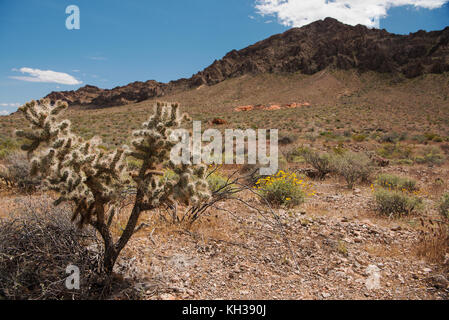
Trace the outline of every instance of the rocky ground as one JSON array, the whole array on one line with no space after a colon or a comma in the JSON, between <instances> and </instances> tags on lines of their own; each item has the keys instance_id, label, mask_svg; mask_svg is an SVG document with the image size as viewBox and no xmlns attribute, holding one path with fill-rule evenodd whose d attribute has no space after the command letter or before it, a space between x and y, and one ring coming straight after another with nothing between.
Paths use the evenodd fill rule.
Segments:
<instances>
[{"instance_id":1,"label":"rocky ground","mask_svg":"<svg viewBox=\"0 0 449 320\"><path fill-rule=\"evenodd\" d=\"M116 271L135 279L143 299L447 299L449 291L447 276L440 265L431 263L417 256L420 237L419 216L391 219L380 217L374 212L370 187L366 186L350 191L341 192L343 185L333 180L317 185L317 195L300 208L293 210L276 209L272 212L262 213L244 206L238 201L227 202L202 219L190 230L174 227L170 228L156 224L143 230L133 239L118 266ZM257 200L248 193L242 196L251 205L260 206Z\"/></svg>"},{"instance_id":2,"label":"rocky ground","mask_svg":"<svg viewBox=\"0 0 449 320\"><path fill-rule=\"evenodd\" d=\"M147 225L132 238L116 266L115 272L127 279L131 279L140 299L385 299L447 299L449 295L448 266L430 262L417 253L422 237L421 218L432 219L438 217L432 201L439 193L429 187L437 177L446 178L447 172L445 168L388 168L384 170L397 172L404 169L408 175L419 179L427 202L426 211L420 215L398 218L381 217L375 212L370 185L364 185L350 191L336 177L314 183L316 195L309 198L305 204L295 209L268 209L248 190L239 196L244 202L233 200L221 203L189 228L169 224L160 220L158 211L141 217ZM8 191L2 194L0 216L4 216L15 207L19 206L23 197ZM114 298L122 299L127 297L124 290Z\"/></svg>"}]
</instances>

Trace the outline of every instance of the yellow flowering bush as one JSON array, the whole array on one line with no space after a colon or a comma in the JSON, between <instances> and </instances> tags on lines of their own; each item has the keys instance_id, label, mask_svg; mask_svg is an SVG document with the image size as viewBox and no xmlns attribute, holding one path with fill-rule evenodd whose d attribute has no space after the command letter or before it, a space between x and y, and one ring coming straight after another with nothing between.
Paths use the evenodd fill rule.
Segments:
<instances>
[{"instance_id":1,"label":"yellow flowering bush","mask_svg":"<svg viewBox=\"0 0 449 320\"><path fill-rule=\"evenodd\" d=\"M270 204L277 206L282 206L293 207L302 204L305 200L305 196L312 196L316 193L312 189L312 184L305 180L299 177L294 173L288 173L281 170L275 175L259 179L256 183L255 189L257 189L260 195L264 197Z\"/></svg>"},{"instance_id":2,"label":"yellow flowering bush","mask_svg":"<svg viewBox=\"0 0 449 320\"><path fill-rule=\"evenodd\" d=\"M380 174L377 178L376 182L380 186L388 189L388 188L397 190L413 192L419 190L418 186L417 185L417 181L413 179L405 177L402 177L390 174Z\"/></svg>"}]
</instances>

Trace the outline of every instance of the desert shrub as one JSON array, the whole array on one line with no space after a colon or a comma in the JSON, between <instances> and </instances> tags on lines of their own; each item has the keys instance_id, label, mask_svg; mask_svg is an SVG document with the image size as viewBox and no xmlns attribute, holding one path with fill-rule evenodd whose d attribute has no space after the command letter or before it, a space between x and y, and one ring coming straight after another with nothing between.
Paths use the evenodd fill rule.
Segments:
<instances>
[{"instance_id":1,"label":"desert shrub","mask_svg":"<svg viewBox=\"0 0 449 320\"><path fill-rule=\"evenodd\" d=\"M283 153L286 160L289 162L299 163L304 162L304 159L302 155L303 153L303 148L295 146L291 146L287 148L285 148L283 149Z\"/></svg>"},{"instance_id":2,"label":"desert shrub","mask_svg":"<svg viewBox=\"0 0 449 320\"><path fill-rule=\"evenodd\" d=\"M53 106L48 99L37 102L33 101L19 108L31 125L31 131L16 131L17 136L30 141L21 148L28 152L29 156L33 155L31 173L42 176L48 189L56 191L60 196L55 202L56 206L66 201L74 204L73 217L81 228L88 225L96 229L102 238L104 245L102 268L107 274L111 274L115 263L120 253L138 228L137 223L142 212L153 210L162 206L177 207L176 203L197 206L211 197L205 180L206 170L205 166L189 166L185 164L176 165L169 161L170 150L176 143L170 137L172 130L180 127L181 123L188 120L188 116L178 114L179 104L156 103L153 115L143 124L141 129L133 132L132 148L126 146L122 148L107 150L101 147L101 141L98 137L86 140L72 132L70 121L58 119L68 104L59 101ZM134 203L123 232L117 237L111 231L110 227L116 212L120 207L120 201L124 192L130 189L135 189ZM141 166L135 172L130 172L125 163L126 156L142 160ZM169 168L177 174L177 179L161 182L163 173L158 168ZM132 177L133 183L126 177Z\"/></svg>"},{"instance_id":3,"label":"desert shrub","mask_svg":"<svg viewBox=\"0 0 449 320\"><path fill-rule=\"evenodd\" d=\"M403 141L407 139L407 133L405 132L398 133L396 132L391 132L383 135L378 139L381 143L396 143L399 141Z\"/></svg>"},{"instance_id":4,"label":"desert shrub","mask_svg":"<svg viewBox=\"0 0 449 320\"><path fill-rule=\"evenodd\" d=\"M364 182L368 181L370 176L373 169L372 163L370 158L364 154L360 153L346 152L341 155L339 155L333 158L332 165L335 172L343 177L346 181L349 188L353 188L356 182L360 181Z\"/></svg>"},{"instance_id":5,"label":"desert shrub","mask_svg":"<svg viewBox=\"0 0 449 320\"><path fill-rule=\"evenodd\" d=\"M133 171L137 170L141 167L142 163L142 160L140 160L129 157L127 160L128 169L131 171Z\"/></svg>"},{"instance_id":6,"label":"desert shrub","mask_svg":"<svg viewBox=\"0 0 449 320\"><path fill-rule=\"evenodd\" d=\"M339 144L332 149L335 154L338 155L343 155L346 151L347 153L347 149L345 149L343 144L339 143L341 144Z\"/></svg>"},{"instance_id":7,"label":"desert shrub","mask_svg":"<svg viewBox=\"0 0 449 320\"><path fill-rule=\"evenodd\" d=\"M424 135L414 135L412 138L412 140L417 142L421 144L422 144L426 143L427 139Z\"/></svg>"},{"instance_id":8,"label":"desert shrub","mask_svg":"<svg viewBox=\"0 0 449 320\"><path fill-rule=\"evenodd\" d=\"M449 144L444 144L440 146L441 150L446 154L449 154Z\"/></svg>"},{"instance_id":9,"label":"desert shrub","mask_svg":"<svg viewBox=\"0 0 449 320\"><path fill-rule=\"evenodd\" d=\"M99 292L95 291L95 285L100 279L95 271L100 261L100 252L93 249L97 244L95 234L92 229L88 230L79 230L71 222L71 212L68 206L55 207L51 204L52 200L46 196L37 198L22 198L19 206L15 211L10 213L11 219L0 220L0 300L2 295L7 299L70 299L74 298L83 299L98 297ZM70 264L78 267L81 273L79 290L69 290L65 287L66 269Z\"/></svg>"},{"instance_id":10,"label":"desert shrub","mask_svg":"<svg viewBox=\"0 0 449 320\"><path fill-rule=\"evenodd\" d=\"M0 137L0 160L4 160L7 156L16 151L20 148L20 144L17 141L10 138L6 138Z\"/></svg>"},{"instance_id":11,"label":"desert shrub","mask_svg":"<svg viewBox=\"0 0 449 320\"><path fill-rule=\"evenodd\" d=\"M409 146L398 143L393 144L391 143L387 143L382 145L382 147L377 150L378 155L379 155L385 158L392 159L410 159L412 156L413 151L411 147Z\"/></svg>"},{"instance_id":12,"label":"desert shrub","mask_svg":"<svg viewBox=\"0 0 449 320\"><path fill-rule=\"evenodd\" d=\"M297 139L297 136L295 135L287 135L279 137L278 141L279 145L286 145L294 143Z\"/></svg>"},{"instance_id":13,"label":"desert shrub","mask_svg":"<svg viewBox=\"0 0 449 320\"><path fill-rule=\"evenodd\" d=\"M268 201L271 205L293 207L302 204L305 200L306 195L313 195L312 185L306 181L297 177L294 173L290 174L280 170L276 175L260 179L256 183L256 188L261 196Z\"/></svg>"},{"instance_id":14,"label":"desert shrub","mask_svg":"<svg viewBox=\"0 0 449 320\"><path fill-rule=\"evenodd\" d=\"M420 164L437 165L441 165L445 160L445 156L441 153L441 149L435 146L427 146L422 149L419 153L419 155L415 157L415 162L419 163Z\"/></svg>"},{"instance_id":15,"label":"desert shrub","mask_svg":"<svg viewBox=\"0 0 449 320\"><path fill-rule=\"evenodd\" d=\"M301 148L300 153L303 157L306 163L312 166L318 173L318 178L322 179L326 178L324 177L333 170L332 157L329 153L320 153L317 151L306 148Z\"/></svg>"},{"instance_id":16,"label":"desert shrub","mask_svg":"<svg viewBox=\"0 0 449 320\"><path fill-rule=\"evenodd\" d=\"M438 134L434 133L425 133L424 136L428 141L442 142L442 139Z\"/></svg>"},{"instance_id":17,"label":"desert shrub","mask_svg":"<svg viewBox=\"0 0 449 320\"><path fill-rule=\"evenodd\" d=\"M328 139L329 140L335 139L338 138L338 135L335 133L331 131L322 131L324 132L320 132L320 136Z\"/></svg>"},{"instance_id":18,"label":"desert shrub","mask_svg":"<svg viewBox=\"0 0 449 320\"><path fill-rule=\"evenodd\" d=\"M441 215L447 218L449 218L449 194L447 193L442 196L442 197L439 204L439 211Z\"/></svg>"},{"instance_id":19,"label":"desert shrub","mask_svg":"<svg viewBox=\"0 0 449 320\"><path fill-rule=\"evenodd\" d=\"M352 136L352 139L357 142L362 142L366 140L367 138L368 137L364 134L356 134Z\"/></svg>"},{"instance_id":20,"label":"desert shrub","mask_svg":"<svg viewBox=\"0 0 449 320\"><path fill-rule=\"evenodd\" d=\"M210 191L213 193L221 189L226 186L228 182L228 178L224 176L217 172L214 172L208 176L206 180L207 180L209 187Z\"/></svg>"},{"instance_id":21,"label":"desert shrub","mask_svg":"<svg viewBox=\"0 0 449 320\"><path fill-rule=\"evenodd\" d=\"M390 174L381 174L377 177L376 181L379 186L389 189L389 188L403 191L407 191L412 192L418 190L417 183L417 181L413 179L405 177L402 177Z\"/></svg>"},{"instance_id":22,"label":"desert shrub","mask_svg":"<svg viewBox=\"0 0 449 320\"><path fill-rule=\"evenodd\" d=\"M8 169L9 173L9 177L11 181L20 191L25 192L29 192L34 191L36 187L40 185L41 180L31 175L31 165L25 154L22 152L15 152L8 155L5 159L5 165Z\"/></svg>"},{"instance_id":23,"label":"desert shrub","mask_svg":"<svg viewBox=\"0 0 449 320\"><path fill-rule=\"evenodd\" d=\"M415 211L419 211L422 205L422 200L419 198L411 194L397 190L389 190L382 188L374 192L375 199L378 211L382 214L389 215L389 216L405 214L409 214Z\"/></svg>"},{"instance_id":24,"label":"desert shrub","mask_svg":"<svg viewBox=\"0 0 449 320\"><path fill-rule=\"evenodd\" d=\"M264 166L258 163L256 164L245 164L240 167L240 172L239 172L242 179L243 184L244 184L249 187L253 187L259 179L266 177L266 175L260 175L260 168Z\"/></svg>"}]
</instances>

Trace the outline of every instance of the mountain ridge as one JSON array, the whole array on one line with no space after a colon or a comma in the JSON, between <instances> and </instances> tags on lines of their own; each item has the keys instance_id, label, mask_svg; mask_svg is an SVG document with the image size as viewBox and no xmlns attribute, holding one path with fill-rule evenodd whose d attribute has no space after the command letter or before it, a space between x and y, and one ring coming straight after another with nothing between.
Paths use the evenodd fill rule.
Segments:
<instances>
[{"instance_id":1,"label":"mountain ridge","mask_svg":"<svg viewBox=\"0 0 449 320\"><path fill-rule=\"evenodd\" d=\"M441 73L449 71L449 26L440 31L420 31L406 35L397 35L378 29L370 29L362 25L352 26L344 24L332 18L326 18L300 28L293 28L260 41L243 49L230 51L221 60L216 60L209 66L187 79L185 78L165 83L149 80L144 82L138 81L111 89L101 89L95 86L87 85L75 91L65 91L53 92L45 97L53 101L60 100L68 101L69 105L91 106L99 108L124 105L162 96L171 93L207 85L213 85L228 79L249 74L272 73L288 73L301 72L305 74L313 74L328 68L347 69L356 69L361 72L371 71L398 74L410 79L428 73Z\"/></svg>"}]
</instances>

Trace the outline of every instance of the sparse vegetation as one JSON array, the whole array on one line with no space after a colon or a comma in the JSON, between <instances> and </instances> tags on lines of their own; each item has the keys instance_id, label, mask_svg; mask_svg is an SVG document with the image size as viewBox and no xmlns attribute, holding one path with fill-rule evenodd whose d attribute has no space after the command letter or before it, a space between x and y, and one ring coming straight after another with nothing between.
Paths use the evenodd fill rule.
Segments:
<instances>
[{"instance_id":1,"label":"sparse vegetation","mask_svg":"<svg viewBox=\"0 0 449 320\"><path fill-rule=\"evenodd\" d=\"M318 178L323 180L328 173L332 172L333 168L332 158L330 154L326 153L321 153L317 151L306 148L303 148L300 153L304 158L307 164L311 165L318 173Z\"/></svg>"},{"instance_id":2,"label":"sparse vegetation","mask_svg":"<svg viewBox=\"0 0 449 320\"><path fill-rule=\"evenodd\" d=\"M439 206L438 208L441 215L446 218L449 218L449 194L447 193L443 195L440 201Z\"/></svg>"},{"instance_id":3,"label":"sparse vegetation","mask_svg":"<svg viewBox=\"0 0 449 320\"><path fill-rule=\"evenodd\" d=\"M224 176L217 172L214 172L208 176L206 180L207 180L209 187L209 188L212 193L217 191L226 186L228 182L228 178Z\"/></svg>"},{"instance_id":4,"label":"sparse vegetation","mask_svg":"<svg viewBox=\"0 0 449 320\"><path fill-rule=\"evenodd\" d=\"M11 138L4 137L0 136L0 160L4 160L7 156L16 151L19 150L20 146L18 142L19 141L14 140Z\"/></svg>"},{"instance_id":5,"label":"sparse vegetation","mask_svg":"<svg viewBox=\"0 0 449 320\"><path fill-rule=\"evenodd\" d=\"M447 190L448 166L444 161L448 153L447 99L442 104L441 84L447 75L431 75L411 81L404 79L390 87L374 73L358 74L356 87L352 85L353 74L331 70L319 77L322 82L337 80L358 91L349 98L334 100L341 89L330 86L326 92L317 89L315 76L267 74L233 78L212 86L168 94L165 99L182 102L196 120L202 120L205 130L213 118L227 119L219 128L278 128L282 155L280 164L285 172L295 172L299 181L306 177L329 180L314 182L314 191L279 183L267 186L267 197L262 189L246 189L236 197L238 185L226 182L236 169L250 188L258 181L256 188L281 176L261 177L257 170L259 165L225 166L205 179L212 194L206 214L201 205L167 202L153 210L142 211L132 237L118 259L114 269L114 277L131 276L140 292L145 298L198 299L211 297L210 284L217 284L224 298L235 299L243 297L233 269L256 268L263 276L252 277L246 284L252 298L271 298L269 290L279 290L281 298L303 298L306 291L313 298L322 298L313 280L291 288L295 254L306 278L318 273L339 292L330 290L331 297L358 298L360 291L351 289L354 285L364 289L364 283L351 283L326 269L338 258L341 269L352 268L354 256L364 265L384 263L381 285L393 283L396 290L370 292L370 298L446 298L444 289L428 288L424 279L443 269L448 252L447 222L442 208L449 196L440 197ZM22 230L22 217L14 208L25 198L41 201L40 194L57 198L58 192L41 192L24 196L0 182L0 217L8 217L1 223L0 232L20 235L41 228L46 234L36 233L30 252L16 251L25 259L10 269L0 281L0 298L37 298L63 299L94 298L109 286L98 273L102 268L105 249L100 234L93 232L88 223L81 231L74 228L69 221L74 200L55 207L48 204L50 228L41 225ZM124 144L131 145L131 134L151 111L155 101L149 100L127 106L100 109L68 108L65 113L72 124L70 128L86 142L97 136L103 136L103 142L93 149L107 157ZM31 283L21 275L31 274L31 259L40 268L54 262L39 251L53 253L49 246L66 253L65 243L54 242L55 215L64 217L65 225L82 236L71 238L86 260L71 259L89 279L82 277L93 290L87 296L81 291L57 291L65 276L65 259L57 262L57 276L38 270ZM105 224L112 217L110 232L115 244L125 231L135 202L138 184L135 180L144 162L125 152L121 183L128 180L113 206L105 205ZM387 195L373 201L381 215L372 218L372 200L366 196L368 185L360 182L369 179L351 166L343 166L344 172L338 171L335 164L345 156L365 154L369 154L378 171L387 172L377 176L372 188ZM27 128L27 122L21 113L0 118L0 141L7 141L0 150L0 167L9 168L8 158L18 152L19 144L11 135L14 128ZM298 99L311 101L313 107L267 111L233 112L235 106L276 101L289 103ZM157 278L159 269L174 281L166 285L182 288L194 293L172 292L161 281L157 286L135 276L147 276L148 268ZM154 178L162 185L179 180L179 175L168 165L159 165L154 170ZM15 236L1 237L0 252L16 247ZM346 174L350 179L360 192L349 192L341 187ZM24 292L19 284L11 288L13 281L24 284L41 282L47 290L43 291L33 284ZM409 275L428 267L432 272L410 282ZM315 157L306 163L305 150L311 150ZM43 207L21 211L39 214ZM273 215L266 206L265 197L270 199ZM413 108L406 102L412 94L414 102ZM47 150L43 144L34 155ZM262 285L266 281L273 283L275 288ZM226 190L213 195L224 184ZM423 228L419 223L421 216L425 223ZM196 262L189 266L192 255ZM424 260L436 265L423 265ZM292 251L287 246L291 239ZM398 263L390 265L391 258ZM404 276L405 283L397 280Z\"/></svg>"},{"instance_id":6,"label":"sparse vegetation","mask_svg":"<svg viewBox=\"0 0 449 320\"><path fill-rule=\"evenodd\" d=\"M36 189L41 183L39 179L31 175L31 165L25 154L22 152L16 152L8 155L5 159L5 166L8 172L8 177L11 183L22 192L30 192Z\"/></svg>"},{"instance_id":7,"label":"sparse vegetation","mask_svg":"<svg viewBox=\"0 0 449 320\"><path fill-rule=\"evenodd\" d=\"M441 149L435 146L427 146L420 151L419 155L415 157L415 161L418 163L422 164L435 165L441 165L445 160L445 156L441 153Z\"/></svg>"},{"instance_id":8,"label":"sparse vegetation","mask_svg":"<svg viewBox=\"0 0 449 320\"><path fill-rule=\"evenodd\" d=\"M404 160L408 160L412 158L413 151L411 147L407 145L399 143L387 143L382 145L382 146L377 152L379 155L385 158L392 159Z\"/></svg>"},{"instance_id":9,"label":"sparse vegetation","mask_svg":"<svg viewBox=\"0 0 449 320\"><path fill-rule=\"evenodd\" d=\"M54 207L50 198L44 197L23 199L19 208L14 213L14 219L0 220L0 298L13 299L76 299L101 298L101 289L98 285L100 278L96 271L102 253L95 250L96 240L93 230L78 230L70 221L71 213L68 206ZM66 268L70 265L76 265L83 274L79 290L68 290L65 286ZM89 250L88 245L94 245ZM95 290L96 283L99 291Z\"/></svg>"},{"instance_id":10,"label":"sparse vegetation","mask_svg":"<svg viewBox=\"0 0 449 320\"><path fill-rule=\"evenodd\" d=\"M379 186L388 189L393 189L403 191L407 191L412 192L418 190L417 181L413 179L405 177L401 177L396 175L388 174L379 174L376 181Z\"/></svg>"},{"instance_id":11,"label":"sparse vegetation","mask_svg":"<svg viewBox=\"0 0 449 320\"><path fill-rule=\"evenodd\" d=\"M422 200L414 195L404 192L396 190L389 190L382 188L374 192L375 199L378 211L382 214L390 216L407 215L420 210L422 206Z\"/></svg>"},{"instance_id":12,"label":"sparse vegetation","mask_svg":"<svg viewBox=\"0 0 449 320\"><path fill-rule=\"evenodd\" d=\"M364 154L360 153L346 152L341 155L334 157L332 164L336 173L342 176L346 180L348 187L352 189L357 181L367 182L373 170L370 158Z\"/></svg>"}]
</instances>

